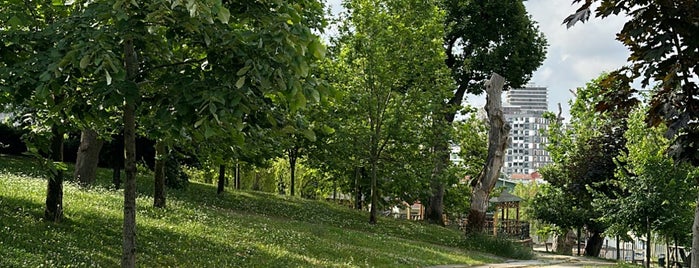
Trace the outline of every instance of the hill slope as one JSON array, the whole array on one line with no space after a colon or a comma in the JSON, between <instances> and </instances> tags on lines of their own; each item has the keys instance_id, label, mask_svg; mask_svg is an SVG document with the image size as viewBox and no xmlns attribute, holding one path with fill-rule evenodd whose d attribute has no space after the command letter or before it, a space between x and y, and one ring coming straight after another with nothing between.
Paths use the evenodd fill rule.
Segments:
<instances>
[{"instance_id":1,"label":"hill slope","mask_svg":"<svg viewBox=\"0 0 699 268\"><path fill-rule=\"evenodd\" d=\"M168 209L152 208L152 179L139 175L137 259L138 264L143 267L177 266L182 267L410 267L446 264L479 264L496 261L494 257L457 248L463 244L462 236L458 231L409 221L381 218L378 225L368 225L366 213L352 210L330 203L256 192L232 191L217 197L215 187L192 182L185 190L171 190L168 194ZM67 219L59 225L41 220L46 184L40 164L21 158L0 156L0 263L0 267L77 266L118 266L121 258L121 233L123 192L104 188L82 189L71 183L66 183L64 191L64 212ZM109 180L108 171L101 170L98 180L105 186Z\"/></svg>"}]
</instances>

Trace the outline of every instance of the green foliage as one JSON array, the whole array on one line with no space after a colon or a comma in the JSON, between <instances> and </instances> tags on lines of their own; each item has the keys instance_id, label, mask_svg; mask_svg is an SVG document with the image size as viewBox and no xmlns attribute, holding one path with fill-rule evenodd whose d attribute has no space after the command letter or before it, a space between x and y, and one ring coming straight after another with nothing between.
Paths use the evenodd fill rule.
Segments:
<instances>
[{"instance_id":1,"label":"green foliage","mask_svg":"<svg viewBox=\"0 0 699 268\"><path fill-rule=\"evenodd\" d=\"M665 153L671 142L662 136L665 130L662 126L648 128L644 121L647 106L640 106L630 114L629 123L629 129L624 136L628 139L627 147L628 151L619 157L615 183L621 190L608 197L600 193L595 203L604 211L603 220L610 225L615 225L614 231L624 233L629 230L638 233L645 233L649 231L657 232L666 237L675 238L681 238L688 235L690 230L697 188L693 187L694 181L690 174L691 168L686 164L677 165Z\"/></svg>"},{"instance_id":2,"label":"green foliage","mask_svg":"<svg viewBox=\"0 0 699 268\"><path fill-rule=\"evenodd\" d=\"M146 266L175 266L278 267L301 266L326 267L360 267L371 266L412 267L459 263L475 265L496 261L492 257L463 249L463 235L455 230L404 220L382 219L382 225L371 225L365 222L366 213L347 209L333 204L265 193L243 191L218 195L214 187L194 182L186 189L169 191L168 208L160 209L151 207L152 179L144 176L138 176L138 196L139 242L139 264ZM41 220L45 181L31 175L17 172L31 170L36 164L25 159L2 157L0 172L0 231L0 266L113 266L120 262L122 201L121 192L99 187L83 190L72 183L65 184L66 220L58 225ZM97 185L110 185L110 175L108 171L99 169Z\"/></svg>"},{"instance_id":3,"label":"green foliage","mask_svg":"<svg viewBox=\"0 0 699 268\"><path fill-rule=\"evenodd\" d=\"M454 123L455 133L454 141L460 148L459 157L464 160L460 163L460 167L464 169L465 175L476 179L481 172L487 158L488 138L488 126L485 120L477 118L477 114L475 111L470 113L469 117L464 121Z\"/></svg>"},{"instance_id":4,"label":"green foliage","mask_svg":"<svg viewBox=\"0 0 699 268\"><path fill-rule=\"evenodd\" d=\"M514 242L506 238L495 236L497 237L479 233L473 233L468 235L464 241L464 247L475 250L485 252L512 259L533 259L534 254L531 248Z\"/></svg>"},{"instance_id":5,"label":"green foliage","mask_svg":"<svg viewBox=\"0 0 699 268\"><path fill-rule=\"evenodd\" d=\"M610 92L607 87L624 88L622 83L606 84L606 74L602 74L600 77L590 82L583 88L578 88L575 101L571 103L571 119L567 126L559 119L550 117L552 124L546 132L549 142L547 148L554 163L539 170L542 176L552 185L536 196L532 207L537 218L545 222L555 224L561 228L584 227L591 232L603 232L607 226L598 220L603 212L592 205L596 193L610 195L619 190L614 184L606 183L613 180L616 167L617 156L625 150L626 140L624 134L627 128L626 117L631 107L620 107L614 111L598 112L594 109L600 102L611 97L602 92Z\"/></svg>"},{"instance_id":6,"label":"green foliage","mask_svg":"<svg viewBox=\"0 0 699 268\"><path fill-rule=\"evenodd\" d=\"M471 189L468 184L462 183L446 186L443 202L444 202L444 212L447 216L450 221L454 221L464 219L468 213L470 208L471 194Z\"/></svg>"},{"instance_id":7,"label":"green foliage","mask_svg":"<svg viewBox=\"0 0 699 268\"><path fill-rule=\"evenodd\" d=\"M328 68L330 85L339 92L333 106L330 126L335 130L333 137L327 140L329 147L324 150L339 153L322 159L338 165L331 172L345 179L344 187L354 184L355 170L364 168L367 172L363 182L372 188L372 192L391 199L410 201L422 199L428 195L427 179L434 166L435 158L429 150L435 141L435 131L444 129L434 122L433 115L440 113L441 103L449 93L452 84L448 71L443 63L445 57L441 43L443 35L443 12L432 2L405 0L378 1L372 0L357 0L344 2L347 12L342 15L342 22L339 26L340 35L334 40L331 54L335 60ZM372 199L375 208L382 199L375 195Z\"/></svg>"},{"instance_id":8,"label":"green foliage","mask_svg":"<svg viewBox=\"0 0 699 268\"><path fill-rule=\"evenodd\" d=\"M165 165L165 183L168 188L179 189L186 187L188 183L188 175L184 172L183 168L175 154L170 153L167 157Z\"/></svg>"},{"instance_id":9,"label":"green foliage","mask_svg":"<svg viewBox=\"0 0 699 268\"><path fill-rule=\"evenodd\" d=\"M647 88L653 80L660 83L660 89L652 95L646 121L651 125L656 126L663 122L667 127L665 135L673 138L673 144L667 151L676 161L687 162L699 167L699 157L696 153L699 147L695 141L699 139L699 110L695 108L699 102L695 97L699 89L696 77L699 72L699 68L696 64L699 60L696 41L699 30L699 3L695 1L647 1L585 0L578 9L577 14L587 14L587 16L570 15L564 22L570 27L578 21L585 21L589 16L589 9L593 2L601 2L594 14L603 18L612 15L627 14L628 20L617 35L617 39L625 45L631 52L629 59L630 66L624 67L613 73L613 79L629 85L635 78L642 78L642 86ZM621 105L635 97L629 95L611 102L615 105ZM572 3L581 2L576 0Z\"/></svg>"},{"instance_id":10,"label":"green foliage","mask_svg":"<svg viewBox=\"0 0 699 268\"><path fill-rule=\"evenodd\" d=\"M547 41L527 12L522 1L503 0L491 1L476 1L442 0L441 4L446 12L446 33L444 41L448 57L446 63L458 85L460 93L455 95L462 97L464 91L474 94L481 94L484 89L483 83L495 72L506 78L506 87L519 88L531 79L531 75L542 63L545 58Z\"/></svg>"}]
</instances>

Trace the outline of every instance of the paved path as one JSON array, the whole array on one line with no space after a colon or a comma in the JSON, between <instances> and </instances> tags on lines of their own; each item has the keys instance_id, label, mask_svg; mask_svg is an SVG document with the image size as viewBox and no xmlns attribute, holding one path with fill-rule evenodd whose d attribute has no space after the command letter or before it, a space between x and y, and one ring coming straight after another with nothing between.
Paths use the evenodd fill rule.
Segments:
<instances>
[{"instance_id":1,"label":"paved path","mask_svg":"<svg viewBox=\"0 0 699 268\"><path fill-rule=\"evenodd\" d=\"M541 252L535 252L536 256L535 260L508 260L501 263L496 263L477 266L459 265L448 265L434 266L430 268L511 268L540 267L557 268L588 267L611 267L615 266L615 262L595 258L576 256L568 256L558 255Z\"/></svg>"}]
</instances>

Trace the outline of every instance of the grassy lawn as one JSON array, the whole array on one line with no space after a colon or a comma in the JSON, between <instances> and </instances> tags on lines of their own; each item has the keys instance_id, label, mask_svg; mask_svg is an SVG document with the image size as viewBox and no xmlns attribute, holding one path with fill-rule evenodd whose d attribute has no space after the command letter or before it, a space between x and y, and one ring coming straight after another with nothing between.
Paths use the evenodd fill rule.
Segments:
<instances>
[{"instance_id":1,"label":"grassy lawn","mask_svg":"<svg viewBox=\"0 0 699 268\"><path fill-rule=\"evenodd\" d=\"M348 209L332 203L264 193L230 190L219 197L214 186L192 182L185 190L169 190L167 209L152 208L152 179L142 173L138 178L139 189L137 221L137 263L143 267L413 267L447 264L480 264L500 261L498 257L465 249L462 235L459 231L409 221L381 218L378 225L367 224L368 213ZM109 170L99 170L98 187L83 190L69 181L64 185L64 222L57 224L41 220L46 184L41 165L28 159L4 156L0 156L0 257L0 267L78 266L118 266L120 262L123 192L106 189L112 176Z\"/></svg>"}]
</instances>

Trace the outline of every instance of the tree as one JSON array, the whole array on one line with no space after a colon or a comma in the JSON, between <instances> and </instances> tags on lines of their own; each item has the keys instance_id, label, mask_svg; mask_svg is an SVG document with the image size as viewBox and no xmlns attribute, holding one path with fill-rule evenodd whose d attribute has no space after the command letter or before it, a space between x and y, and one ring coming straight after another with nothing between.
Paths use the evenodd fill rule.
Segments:
<instances>
[{"instance_id":1,"label":"tree","mask_svg":"<svg viewBox=\"0 0 699 268\"><path fill-rule=\"evenodd\" d=\"M699 2L693 0L683 1L648 1L574 0L573 3L581 3L577 11L563 21L569 28L579 21L584 22L589 19L591 13L590 8L593 3L600 2L600 6L595 10L595 15L603 18L622 13L628 15L629 19L617 35L617 39L632 51L628 60L630 65L613 73L614 80L620 80L629 83L636 78L642 78L642 86L647 87L653 79L660 83L660 90L651 96L650 107L645 121L654 127L664 122L667 126L666 137L674 139L667 153L679 162L686 162L695 167L699 166L699 156L695 153L699 148L695 141L699 139L699 101L696 97L699 88L695 77L698 72L699 53L697 51L699 44L696 40L699 32ZM694 224L692 228L693 236L692 255L699 256L699 196L696 204ZM692 268L699 268L699 258L692 258ZM622 102L634 97L630 96L617 100Z\"/></svg>"},{"instance_id":2,"label":"tree","mask_svg":"<svg viewBox=\"0 0 699 268\"><path fill-rule=\"evenodd\" d=\"M363 122L360 126L358 143L364 143L367 149L360 157L366 159L368 174L371 180L371 202L370 223L376 223L381 188L379 184L380 176L388 174L379 170L386 151L397 139L392 131L409 126L395 120L403 108L419 107L414 101L428 92L436 96L442 96L442 92L447 89L448 81L442 62L444 58L440 46L442 23L441 13L438 7L428 2L407 0L383 1L355 0L344 3L347 12L344 26L340 27L341 34L339 41L342 46L338 61L347 71L344 85L354 94L348 99L357 105L354 119ZM427 112L416 115L422 118L429 118Z\"/></svg>"},{"instance_id":3,"label":"tree","mask_svg":"<svg viewBox=\"0 0 699 268\"><path fill-rule=\"evenodd\" d=\"M595 205L600 206L600 210L604 212L602 219L609 225L616 225L618 229L624 229L647 236L646 260L650 260L651 231L663 234L667 238L673 238L684 235L691 224L692 211L691 204L695 190L692 186L688 165L676 165L665 153L671 141L663 137L664 126L648 128L644 123L644 118L646 106L639 106L630 114L629 123L629 130L624 134L628 141L626 145L628 153L622 153L619 158L619 162L616 174L616 180L611 181L624 190L615 192L612 198L602 194L595 201ZM644 264L649 267L648 261Z\"/></svg>"},{"instance_id":4,"label":"tree","mask_svg":"<svg viewBox=\"0 0 699 268\"><path fill-rule=\"evenodd\" d=\"M38 91L23 94L28 98L44 99L48 96L64 97L67 103L77 103L75 96L88 96L89 103L104 103L106 107L117 107L121 113L124 134L125 168L123 251L122 266L135 267L135 208L135 157L136 115L140 108L153 103L146 93L158 92L164 88L179 90L178 95L168 95L168 100L177 99L175 108L161 113L170 116L181 113L198 120L174 120L181 123L172 127L186 125L185 130L200 129L189 135L211 136L228 131L239 133L247 111L263 110L271 106L258 104L290 102L296 108L303 106L305 97L320 93L300 90L300 80L313 78L308 76L308 63L323 56L323 48L312 29L322 29L322 4L315 1L232 3L210 0L179 3L108 1L53 3L72 12L68 15L47 23L47 32L26 31L36 36L52 34L45 45L49 52L34 56L32 51L41 51L37 46L25 50L20 44L22 34L11 35L12 44L2 44L27 57L17 60L21 65L18 72L7 72L15 76L2 81L12 81L19 88L28 81L42 81ZM13 2L16 7L30 14L33 10L26 10L22 2ZM9 21L20 21L18 29L30 28L20 18ZM57 105L50 103L60 109L73 106ZM69 78L76 83L64 83ZM216 126L225 123L226 127Z\"/></svg>"},{"instance_id":5,"label":"tree","mask_svg":"<svg viewBox=\"0 0 699 268\"><path fill-rule=\"evenodd\" d=\"M606 182L613 180L617 164L620 160L616 157L625 150L626 140L623 136L627 128L626 117L632 106L618 106L614 109L607 112L599 113L594 110L602 100L609 99L615 96L602 94L608 85L617 89L616 93L633 92L622 83L610 84L606 82L607 75L603 74L598 78L590 82L583 88L578 88L575 101L571 105L571 117L570 122L566 127L551 114L546 115L553 122L546 133L550 144L546 146L554 163L542 170L542 176L555 187L569 194L568 200L571 204L558 207L563 211L575 211L576 220L571 222L579 225L572 226L559 224L560 220L547 216L539 219L556 224L563 228L572 227L579 228L584 227L588 234L588 239L585 250L585 254L591 256L598 256L603 240L601 235L607 227L604 223L598 220L603 212L594 207L595 193L609 196L620 190L614 185ZM559 197L542 195L537 197L546 200Z\"/></svg>"},{"instance_id":6,"label":"tree","mask_svg":"<svg viewBox=\"0 0 699 268\"><path fill-rule=\"evenodd\" d=\"M96 177L96 173L99 161L99 153L104 142L102 139L100 139L97 132L91 129L86 129L81 132L80 144L78 150L74 174L73 176L81 185L86 186L94 184Z\"/></svg>"},{"instance_id":7,"label":"tree","mask_svg":"<svg viewBox=\"0 0 699 268\"><path fill-rule=\"evenodd\" d=\"M443 124L449 125L453 122L457 111L461 109L461 104L466 93L481 94L485 88L484 83L492 73L498 73L506 79L503 90L520 87L530 80L531 75L542 63L545 58L547 44L543 35L539 31L536 25L527 14L521 0L475 1L445 0L441 2L446 14L444 23L445 33L443 40L447 58L445 62L457 84L456 89L447 101L443 101L442 115L436 118ZM432 192L426 215L432 222L441 223L442 211L441 202L444 187L439 175L444 170L437 168L432 176L431 188ZM443 163L449 161L448 141L440 137L435 137L441 142L434 149L439 157L443 158Z\"/></svg>"},{"instance_id":8,"label":"tree","mask_svg":"<svg viewBox=\"0 0 699 268\"><path fill-rule=\"evenodd\" d=\"M24 123L29 123L32 130L29 145L34 153L42 152L50 158L45 161L50 172L47 182L47 193L45 205L44 218L50 221L59 222L63 217L63 184L65 168L62 164L63 158L63 136L73 122L66 112L71 110L78 102L68 96L84 96L75 90L79 85L77 80L66 77L60 81L50 81L50 72L62 65L58 61L60 54L67 50L66 42L59 42L65 28L56 26L52 22L62 20L73 12L72 8L52 5L29 6L19 1L6 2L0 8L0 37L0 96L8 99L18 117L22 115ZM50 134L48 142L40 135L33 135L41 132Z\"/></svg>"}]
</instances>

